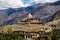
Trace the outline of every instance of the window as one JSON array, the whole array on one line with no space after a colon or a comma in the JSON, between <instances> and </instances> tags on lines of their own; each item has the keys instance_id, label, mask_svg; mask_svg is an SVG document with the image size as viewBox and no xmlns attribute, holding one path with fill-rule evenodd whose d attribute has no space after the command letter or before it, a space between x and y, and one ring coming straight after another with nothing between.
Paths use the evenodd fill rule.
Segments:
<instances>
[{"instance_id":1,"label":"window","mask_svg":"<svg viewBox=\"0 0 60 40\"><path fill-rule=\"evenodd\" d=\"M56 25L53 26L56 28Z\"/></svg>"},{"instance_id":2,"label":"window","mask_svg":"<svg viewBox=\"0 0 60 40\"><path fill-rule=\"evenodd\" d=\"M52 24L51 27L54 27Z\"/></svg>"}]
</instances>

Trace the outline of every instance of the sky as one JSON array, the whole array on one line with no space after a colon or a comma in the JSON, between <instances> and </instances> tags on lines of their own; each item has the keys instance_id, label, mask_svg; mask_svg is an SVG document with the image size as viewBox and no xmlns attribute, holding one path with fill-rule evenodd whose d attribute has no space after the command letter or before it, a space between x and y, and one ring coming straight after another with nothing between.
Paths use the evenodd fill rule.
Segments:
<instances>
[{"instance_id":1,"label":"sky","mask_svg":"<svg viewBox=\"0 0 60 40\"><path fill-rule=\"evenodd\" d=\"M49 2L50 3L58 1L59 0L0 0L0 9L6 9L11 7L14 8L22 7L33 6L37 4L38 3L44 3Z\"/></svg>"}]
</instances>

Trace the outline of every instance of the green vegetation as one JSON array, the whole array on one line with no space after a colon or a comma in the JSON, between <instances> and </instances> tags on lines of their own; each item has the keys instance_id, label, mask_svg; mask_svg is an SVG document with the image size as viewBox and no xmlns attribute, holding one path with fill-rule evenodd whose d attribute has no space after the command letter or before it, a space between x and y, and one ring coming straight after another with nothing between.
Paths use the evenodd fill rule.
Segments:
<instances>
[{"instance_id":1,"label":"green vegetation","mask_svg":"<svg viewBox=\"0 0 60 40\"><path fill-rule=\"evenodd\" d=\"M16 33L11 33L13 34L0 34L0 40L25 40L24 37L23 37Z\"/></svg>"},{"instance_id":2,"label":"green vegetation","mask_svg":"<svg viewBox=\"0 0 60 40\"><path fill-rule=\"evenodd\" d=\"M60 40L60 31L53 29L52 34L52 40Z\"/></svg>"}]
</instances>

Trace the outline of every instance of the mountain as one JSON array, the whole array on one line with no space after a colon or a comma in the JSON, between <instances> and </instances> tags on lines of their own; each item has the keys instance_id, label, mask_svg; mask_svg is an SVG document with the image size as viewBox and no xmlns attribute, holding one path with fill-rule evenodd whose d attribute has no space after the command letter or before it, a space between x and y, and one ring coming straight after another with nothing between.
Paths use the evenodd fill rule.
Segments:
<instances>
[{"instance_id":1,"label":"mountain","mask_svg":"<svg viewBox=\"0 0 60 40\"><path fill-rule=\"evenodd\" d=\"M60 20L60 10L56 12L53 20Z\"/></svg>"},{"instance_id":2,"label":"mountain","mask_svg":"<svg viewBox=\"0 0 60 40\"><path fill-rule=\"evenodd\" d=\"M56 1L58 2L51 3L51 5L56 5L54 6L60 5L60 1Z\"/></svg>"},{"instance_id":3,"label":"mountain","mask_svg":"<svg viewBox=\"0 0 60 40\"><path fill-rule=\"evenodd\" d=\"M29 13L30 13L35 17L41 19L41 21L40 19L41 23L45 23L53 20L53 18L56 12L60 10L60 5L55 5L57 6L54 5L55 3L59 4L56 2L54 3L44 3L46 4L40 3L36 5L27 7L15 8L9 8L4 10L0 10L0 25L5 25L12 24L20 22L24 17L25 19L25 16Z\"/></svg>"}]
</instances>

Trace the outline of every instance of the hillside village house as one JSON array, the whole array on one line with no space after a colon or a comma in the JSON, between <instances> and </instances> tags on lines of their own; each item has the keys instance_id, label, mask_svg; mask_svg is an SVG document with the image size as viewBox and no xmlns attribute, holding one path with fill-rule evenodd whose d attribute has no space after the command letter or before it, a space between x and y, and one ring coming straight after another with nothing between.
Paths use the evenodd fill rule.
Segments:
<instances>
[{"instance_id":1,"label":"hillside village house","mask_svg":"<svg viewBox=\"0 0 60 40\"><path fill-rule=\"evenodd\" d=\"M51 22L46 23L45 25L48 25L54 29L60 30L60 18L59 20L55 20Z\"/></svg>"}]
</instances>

